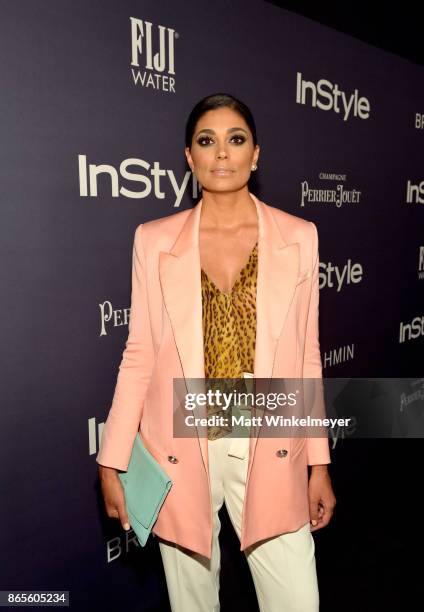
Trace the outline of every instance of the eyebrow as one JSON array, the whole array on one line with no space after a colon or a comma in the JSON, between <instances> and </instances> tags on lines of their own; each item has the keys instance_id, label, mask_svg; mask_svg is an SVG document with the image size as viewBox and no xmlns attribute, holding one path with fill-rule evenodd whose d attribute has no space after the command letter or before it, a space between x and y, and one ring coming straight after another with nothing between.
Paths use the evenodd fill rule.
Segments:
<instances>
[{"instance_id":1,"label":"eyebrow","mask_svg":"<svg viewBox=\"0 0 424 612\"><path fill-rule=\"evenodd\" d=\"M248 134L248 133L244 128L240 127L232 127L227 130L228 133L231 133L237 131L242 131ZM208 128L205 128L200 130L196 133L196 137L199 133L204 133L202 132L213 134L216 132L212 129Z\"/></svg>"}]
</instances>

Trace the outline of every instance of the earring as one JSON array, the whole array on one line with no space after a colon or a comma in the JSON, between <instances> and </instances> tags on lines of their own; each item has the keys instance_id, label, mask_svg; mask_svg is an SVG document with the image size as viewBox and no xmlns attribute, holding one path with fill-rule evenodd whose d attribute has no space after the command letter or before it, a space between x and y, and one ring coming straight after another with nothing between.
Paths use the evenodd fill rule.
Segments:
<instances>
[{"instance_id":1,"label":"earring","mask_svg":"<svg viewBox=\"0 0 424 612\"><path fill-rule=\"evenodd\" d=\"M257 170L257 165L255 164L253 164L251 168L252 172L253 171Z\"/></svg>"}]
</instances>

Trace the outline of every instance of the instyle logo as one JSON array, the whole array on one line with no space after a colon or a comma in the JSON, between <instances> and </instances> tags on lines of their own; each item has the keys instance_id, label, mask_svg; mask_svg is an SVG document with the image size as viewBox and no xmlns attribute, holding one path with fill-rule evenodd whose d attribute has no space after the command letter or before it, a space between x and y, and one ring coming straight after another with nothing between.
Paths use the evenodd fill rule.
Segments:
<instances>
[{"instance_id":1,"label":"instyle logo","mask_svg":"<svg viewBox=\"0 0 424 612\"><path fill-rule=\"evenodd\" d=\"M337 185L325 186L318 186L310 187L309 182L306 180L301 183L301 194L300 207L305 207L306 204L323 205L327 205L334 206L339 208L343 205L351 205L359 203L362 192L356 189L347 189L343 182L346 181L346 175L320 172L319 178L324 180L337 181Z\"/></svg>"},{"instance_id":2,"label":"instyle logo","mask_svg":"<svg viewBox=\"0 0 424 612\"><path fill-rule=\"evenodd\" d=\"M88 164L86 155L78 154L78 163L80 197L98 197L98 188L99 178L102 178L103 192L109 189L112 197L117 197L121 196L133 199L143 199L148 197L153 193L154 197L161 200L174 196L174 208L179 206L186 190L190 177L192 177L192 198L197 199L201 188L194 173L186 171L181 183L178 183L173 170L160 168L160 162L156 161L151 164L143 159L135 158L129 158L122 161L118 170L110 164ZM130 182L141 184L142 188L138 190L132 190L120 185L120 177ZM129 172L130 165L136 167L141 172Z\"/></svg>"},{"instance_id":3,"label":"instyle logo","mask_svg":"<svg viewBox=\"0 0 424 612\"><path fill-rule=\"evenodd\" d=\"M406 202L409 203L424 204L424 181L422 181L418 184L414 184L408 179L407 186Z\"/></svg>"},{"instance_id":4,"label":"instyle logo","mask_svg":"<svg viewBox=\"0 0 424 612\"><path fill-rule=\"evenodd\" d=\"M424 336L424 315L419 315L414 317L411 322L401 322L399 332L399 343L404 343L404 342L413 340L420 337L420 336Z\"/></svg>"},{"instance_id":5,"label":"instyle logo","mask_svg":"<svg viewBox=\"0 0 424 612\"><path fill-rule=\"evenodd\" d=\"M363 96L359 97L357 88L353 94L349 95L339 88L338 84L334 84L325 79L320 79L316 84L311 81L304 80L301 72L297 72L296 87L296 103L304 105L308 104L325 111L332 111L338 114L342 113L343 121L347 121L351 116L363 119L368 119L370 114L370 104L368 99Z\"/></svg>"},{"instance_id":6,"label":"instyle logo","mask_svg":"<svg viewBox=\"0 0 424 612\"><path fill-rule=\"evenodd\" d=\"M320 281L319 288L321 289L325 287L333 288L336 287L336 291L339 293L344 285L361 283L363 276L363 269L360 263L355 263L353 265L349 258L348 261L343 267L335 266L331 262L327 263L319 262L319 277Z\"/></svg>"},{"instance_id":7,"label":"instyle logo","mask_svg":"<svg viewBox=\"0 0 424 612\"><path fill-rule=\"evenodd\" d=\"M131 71L134 84L158 90L175 93L175 56L174 41L178 36L174 29L161 25L155 26L150 22L130 16L131 26Z\"/></svg>"}]
</instances>

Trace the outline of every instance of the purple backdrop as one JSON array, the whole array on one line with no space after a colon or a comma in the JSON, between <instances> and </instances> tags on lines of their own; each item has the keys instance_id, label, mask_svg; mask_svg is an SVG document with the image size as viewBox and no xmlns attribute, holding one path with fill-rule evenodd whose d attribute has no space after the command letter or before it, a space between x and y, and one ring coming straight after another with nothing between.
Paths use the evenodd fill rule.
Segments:
<instances>
[{"instance_id":1,"label":"purple backdrop","mask_svg":"<svg viewBox=\"0 0 424 612\"><path fill-rule=\"evenodd\" d=\"M168 610L166 585L156 539L143 550L126 541L118 522L105 518L95 463L101 428L109 410L128 327L132 239L137 224L192 206L200 194L184 158L184 124L190 109L201 97L222 90L248 103L256 117L261 154L250 188L262 201L316 222L320 239L320 335L325 377L418 376L422 375L424 319L424 177L423 160L424 68L261 1L159 3L151 1L32 1L3 4L0 26L1 124L2 363L1 458L5 467L1 480L2 515L0 589L69 589L71 605L75 610ZM421 440L338 440L332 451L332 474L338 505L331 526L315 534L322 611L390 610L421 592L410 559L419 531L418 475ZM223 508L222 551L222 609L258 610L245 558Z\"/></svg>"}]
</instances>

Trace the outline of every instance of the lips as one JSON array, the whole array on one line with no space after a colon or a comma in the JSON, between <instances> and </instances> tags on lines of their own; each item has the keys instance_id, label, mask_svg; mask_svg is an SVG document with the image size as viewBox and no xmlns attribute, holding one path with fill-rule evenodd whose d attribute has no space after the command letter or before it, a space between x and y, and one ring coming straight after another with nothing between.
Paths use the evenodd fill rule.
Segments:
<instances>
[{"instance_id":1,"label":"lips","mask_svg":"<svg viewBox=\"0 0 424 612\"><path fill-rule=\"evenodd\" d=\"M232 174L233 171L228 169L222 168L218 168L212 171L212 172L217 175L222 176L226 176Z\"/></svg>"}]
</instances>

